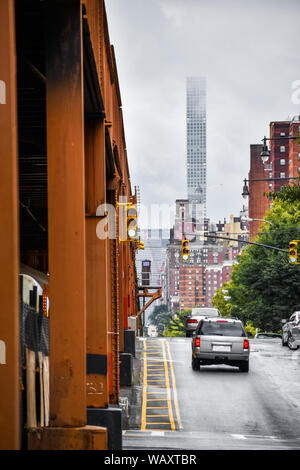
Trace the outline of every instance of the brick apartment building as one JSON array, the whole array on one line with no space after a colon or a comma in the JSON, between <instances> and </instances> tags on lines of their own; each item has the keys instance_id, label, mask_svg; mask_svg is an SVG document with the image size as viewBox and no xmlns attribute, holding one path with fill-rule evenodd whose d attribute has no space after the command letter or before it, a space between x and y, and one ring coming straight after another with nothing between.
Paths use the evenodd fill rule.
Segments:
<instances>
[{"instance_id":1,"label":"brick apartment building","mask_svg":"<svg viewBox=\"0 0 300 470\"><path fill-rule=\"evenodd\" d=\"M204 273L204 266L185 266L181 265L179 269L179 304L180 310L183 310L191 308L195 306L205 306L205 280L203 279Z\"/></svg>"},{"instance_id":2,"label":"brick apartment building","mask_svg":"<svg viewBox=\"0 0 300 470\"><path fill-rule=\"evenodd\" d=\"M282 186L296 182L287 178L298 177L300 173L300 147L299 142L295 139L290 139L287 137L298 136L300 132L300 116L296 116L290 121L272 121L270 124L270 159L263 165L260 154L262 149L262 145L250 145L250 170L248 176L249 180L269 178L269 181L249 181L249 218L256 219L264 219L273 202L263 194L272 191L279 191ZM256 237L263 222L260 220L254 220L250 222L250 241Z\"/></svg>"},{"instance_id":3,"label":"brick apartment building","mask_svg":"<svg viewBox=\"0 0 300 470\"><path fill-rule=\"evenodd\" d=\"M272 182L264 181L250 181L253 180L264 179L272 177L272 166L269 164L263 164L261 157L262 145L258 145L250 145L250 170L248 175L249 181L249 207L248 205L249 218L254 220L250 222L250 240L253 240L257 235L262 222L261 221L270 207L271 201L263 194L272 190Z\"/></svg>"},{"instance_id":4,"label":"brick apartment building","mask_svg":"<svg viewBox=\"0 0 300 470\"><path fill-rule=\"evenodd\" d=\"M229 260L224 262L220 265L210 265L206 266L205 271L205 285L206 289L205 306L208 307L212 307L212 300L218 289L222 288L223 284L230 281L232 270L233 265L236 260Z\"/></svg>"}]
</instances>

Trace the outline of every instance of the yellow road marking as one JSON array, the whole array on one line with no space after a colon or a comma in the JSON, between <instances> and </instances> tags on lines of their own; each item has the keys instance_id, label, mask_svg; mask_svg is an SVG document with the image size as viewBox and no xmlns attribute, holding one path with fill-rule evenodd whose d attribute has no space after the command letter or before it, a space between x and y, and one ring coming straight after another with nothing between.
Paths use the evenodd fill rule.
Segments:
<instances>
[{"instance_id":1,"label":"yellow road marking","mask_svg":"<svg viewBox=\"0 0 300 470\"><path fill-rule=\"evenodd\" d=\"M165 370L166 383L168 390L167 389L168 397L168 406L170 419L171 427L172 430L175 430L175 423L174 423L172 407L171 398L170 383L169 378L168 365L166 355L165 342L163 342L163 354Z\"/></svg>"},{"instance_id":2,"label":"yellow road marking","mask_svg":"<svg viewBox=\"0 0 300 470\"><path fill-rule=\"evenodd\" d=\"M168 399L166 398L156 398L150 399L152 398L147 398L147 401L165 401Z\"/></svg>"},{"instance_id":3,"label":"yellow road marking","mask_svg":"<svg viewBox=\"0 0 300 470\"><path fill-rule=\"evenodd\" d=\"M170 348L169 342L167 342L167 346L170 363L170 367L172 379L173 393L175 410L179 429L181 429L183 428L180 415L178 400L176 385L175 375L174 371L172 358Z\"/></svg>"},{"instance_id":4,"label":"yellow road marking","mask_svg":"<svg viewBox=\"0 0 300 470\"><path fill-rule=\"evenodd\" d=\"M164 423L158 422L148 423L147 421L147 425L160 425L169 426L172 424L170 423Z\"/></svg>"},{"instance_id":5,"label":"yellow road marking","mask_svg":"<svg viewBox=\"0 0 300 470\"><path fill-rule=\"evenodd\" d=\"M146 353L147 347L145 339L143 342L145 351L144 352L144 367L143 386L143 395L142 406L141 425L141 430L145 430L146 428L146 410L147 390L147 351Z\"/></svg>"},{"instance_id":6,"label":"yellow road marking","mask_svg":"<svg viewBox=\"0 0 300 470\"><path fill-rule=\"evenodd\" d=\"M175 430L175 425L173 413L171 388L170 387L170 377L165 342L161 342L161 348L154 348L148 345L146 340L143 340L143 345L144 349L143 356L144 363L143 380L143 395L141 421L141 431L145 431L149 425L157 425L171 427L171 431ZM169 422L152 422L147 421L147 418L156 418L158 417L164 417L169 418ZM163 414L159 415L153 414L147 414L147 410L162 410L164 409L168 410L168 414ZM152 401L165 401L168 406L146 406ZM175 385L174 372L172 368L170 351L168 345L168 352L170 359L170 370L172 378L172 384ZM148 388L165 388L165 391L152 391ZM150 395L155 395L158 394L162 394L163 398L155 398L151 399ZM156 373L158 371L163 371L165 374ZM163 358L159 357L159 353L162 353ZM163 429L157 429L157 431L161 431ZM177 416L178 420L178 414L176 410Z\"/></svg>"},{"instance_id":7,"label":"yellow road marking","mask_svg":"<svg viewBox=\"0 0 300 470\"><path fill-rule=\"evenodd\" d=\"M167 407L146 407L146 409L169 409L168 405Z\"/></svg>"}]
</instances>

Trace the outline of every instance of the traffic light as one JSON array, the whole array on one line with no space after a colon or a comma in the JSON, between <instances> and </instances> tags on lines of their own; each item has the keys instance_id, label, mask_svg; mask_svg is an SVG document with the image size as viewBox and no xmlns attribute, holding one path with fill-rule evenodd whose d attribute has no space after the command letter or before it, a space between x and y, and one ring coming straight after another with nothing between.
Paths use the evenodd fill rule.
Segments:
<instances>
[{"instance_id":1,"label":"traffic light","mask_svg":"<svg viewBox=\"0 0 300 470\"><path fill-rule=\"evenodd\" d=\"M142 250L140 249L144 250L144 242L142 242L139 240L138 239L137 244L136 246L138 250Z\"/></svg>"},{"instance_id":2,"label":"traffic light","mask_svg":"<svg viewBox=\"0 0 300 470\"><path fill-rule=\"evenodd\" d=\"M185 240L187 239L183 240L182 239L181 245L182 243L181 252L181 256L183 261L187 261L189 258L189 240Z\"/></svg>"},{"instance_id":3,"label":"traffic light","mask_svg":"<svg viewBox=\"0 0 300 470\"><path fill-rule=\"evenodd\" d=\"M137 239L138 234L137 219L137 206L133 204L128 204L126 207L126 230L127 228L126 237L127 241L136 241Z\"/></svg>"},{"instance_id":4,"label":"traffic light","mask_svg":"<svg viewBox=\"0 0 300 470\"><path fill-rule=\"evenodd\" d=\"M298 264L297 261L297 257L298 241L294 240L289 243L289 262L292 264Z\"/></svg>"}]
</instances>

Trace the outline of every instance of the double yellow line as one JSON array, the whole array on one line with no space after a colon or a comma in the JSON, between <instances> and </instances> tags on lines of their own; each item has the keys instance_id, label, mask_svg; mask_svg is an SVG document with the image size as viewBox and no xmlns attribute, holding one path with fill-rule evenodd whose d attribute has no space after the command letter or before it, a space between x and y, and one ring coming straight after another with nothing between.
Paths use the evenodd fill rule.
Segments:
<instances>
[{"instance_id":1,"label":"double yellow line","mask_svg":"<svg viewBox=\"0 0 300 470\"><path fill-rule=\"evenodd\" d=\"M169 430L174 431L176 428L174 417L172 402L174 404L175 414L178 428L182 429L176 388L176 384L172 358L169 343L166 341L148 341L153 347L147 346L147 340L144 340L143 365L143 393L141 423L141 430L156 430L151 426L156 425L167 427L167 429L155 429L160 431ZM169 414L164 414L166 411L161 411L162 414L147 414L147 410L167 410ZM163 418L168 418L168 422L164 422L160 421L156 422L147 420L147 418ZM148 406L149 402L155 402L159 401L168 406ZM163 398L156 398L159 394ZM150 397L154 395L155 398Z\"/></svg>"}]
</instances>

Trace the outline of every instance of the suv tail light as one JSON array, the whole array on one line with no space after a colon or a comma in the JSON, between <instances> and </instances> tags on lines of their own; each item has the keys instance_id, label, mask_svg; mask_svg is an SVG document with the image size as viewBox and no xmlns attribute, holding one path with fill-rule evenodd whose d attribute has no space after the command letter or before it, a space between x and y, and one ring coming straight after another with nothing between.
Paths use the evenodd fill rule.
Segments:
<instances>
[{"instance_id":1,"label":"suv tail light","mask_svg":"<svg viewBox=\"0 0 300 470\"><path fill-rule=\"evenodd\" d=\"M200 347L200 338L198 337L195 338L195 344L194 342L195 347Z\"/></svg>"},{"instance_id":2,"label":"suv tail light","mask_svg":"<svg viewBox=\"0 0 300 470\"><path fill-rule=\"evenodd\" d=\"M250 340L246 339L244 341L244 349L247 350L249 349L249 341Z\"/></svg>"},{"instance_id":3,"label":"suv tail light","mask_svg":"<svg viewBox=\"0 0 300 470\"><path fill-rule=\"evenodd\" d=\"M190 323L198 323L198 320L194 319L188 319L187 322Z\"/></svg>"}]
</instances>

